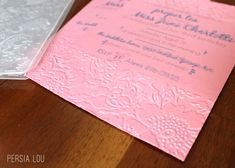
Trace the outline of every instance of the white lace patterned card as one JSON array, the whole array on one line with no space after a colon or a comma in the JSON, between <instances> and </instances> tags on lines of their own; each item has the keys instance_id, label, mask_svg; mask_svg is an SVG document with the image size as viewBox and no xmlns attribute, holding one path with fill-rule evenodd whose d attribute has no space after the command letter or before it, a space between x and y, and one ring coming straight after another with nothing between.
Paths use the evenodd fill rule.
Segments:
<instances>
[{"instance_id":1,"label":"white lace patterned card","mask_svg":"<svg viewBox=\"0 0 235 168\"><path fill-rule=\"evenodd\" d=\"M41 55L47 42L56 30L58 29L66 14L70 8L73 0L0 0L0 78L12 78L16 79L21 78L25 78L25 73L37 62Z\"/></svg>"}]
</instances>

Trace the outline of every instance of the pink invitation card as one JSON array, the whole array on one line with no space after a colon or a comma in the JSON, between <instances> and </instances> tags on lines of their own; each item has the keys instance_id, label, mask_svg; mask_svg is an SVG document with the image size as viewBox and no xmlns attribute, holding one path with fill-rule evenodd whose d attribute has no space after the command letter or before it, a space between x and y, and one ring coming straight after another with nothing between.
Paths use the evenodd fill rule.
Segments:
<instances>
[{"instance_id":1,"label":"pink invitation card","mask_svg":"<svg viewBox=\"0 0 235 168\"><path fill-rule=\"evenodd\" d=\"M59 96L118 128L150 144L183 161L189 152L209 114L217 98L234 66L235 57L233 53L235 52L235 8L211 2L194 0L143 0L141 1L131 1L122 8L109 8L106 2L101 5L96 1L97 5L90 5L70 21L58 34L38 66L27 74L28 77ZM93 14L85 11L93 10Z\"/></svg>"}]
</instances>

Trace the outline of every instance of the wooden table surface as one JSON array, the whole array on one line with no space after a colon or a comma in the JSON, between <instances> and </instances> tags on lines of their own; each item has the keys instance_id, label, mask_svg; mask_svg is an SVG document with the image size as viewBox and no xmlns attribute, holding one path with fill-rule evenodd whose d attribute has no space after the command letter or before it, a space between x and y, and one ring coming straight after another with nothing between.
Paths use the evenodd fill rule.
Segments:
<instances>
[{"instance_id":1,"label":"wooden table surface","mask_svg":"<svg viewBox=\"0 0 235 168\"><path fill-rule=\"evenodd\" d=\"M145 143L130 136L67 102L51 93L30 80L24 81L8 81L0 80L0 168L37 168L41 167L50 168L110 168L118 167L123 168L182 168L186 167L193 168L235 168L235 69L234 69L208 119L203 129L184 163ZM19 155L30 156L34 156L40 153L45 159L44 163L17 163L7 160L7 156ZM76 0L67 20L67 21L90 1L88 0ZM219 0L226 3L235 4L234 0Z\"/></svg>"}]
</instances>

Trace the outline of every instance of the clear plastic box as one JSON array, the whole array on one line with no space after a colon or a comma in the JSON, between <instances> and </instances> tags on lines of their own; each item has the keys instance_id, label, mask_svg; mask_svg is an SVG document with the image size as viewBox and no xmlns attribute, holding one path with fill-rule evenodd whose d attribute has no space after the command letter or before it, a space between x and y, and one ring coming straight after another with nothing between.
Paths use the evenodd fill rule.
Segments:
<instances>
[{"instance_id":1,"label":"clear plastic box","mask_svg":"<svg viewBox=\"0 0 235 168\"><path fill-rule=\"evenodd\" d=\"M0 0L0 79L28 79L25 75L28 70L37 64L46 48L53 35L60 27L73 4L74 0Z\"/></svg>"}]
</instances>

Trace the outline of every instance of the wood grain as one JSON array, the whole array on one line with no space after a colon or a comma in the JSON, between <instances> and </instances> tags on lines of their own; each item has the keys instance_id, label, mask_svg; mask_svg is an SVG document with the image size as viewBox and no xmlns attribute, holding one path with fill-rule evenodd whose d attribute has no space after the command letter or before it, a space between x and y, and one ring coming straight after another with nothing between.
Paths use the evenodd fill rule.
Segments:
<instances>
[{"instance_id":1,"label":"wood grain","mask_svg":"<svg viewBox=\"0 0 235 168\"><path fill-rule=\"evenodd\" d=\"M4 80L0 80L0 85L4 83L6 81Z\"/></svg>"},{"instance_id":2,"label":"wood grain","mask_svg":"<svg viewBox=\"0 0 235 168\"><path fill-rule=\"evenodd\" d=\"M204 127L185 162L183 163L159 150L141 141L134 138L94 117L88 113L74 106L29 80L25 81L8 81L0 80L0 168L94 168L112 168L116 167L125 168L181 168L185 167L194 168L231 168L235 167L235 86L235 69L234 69L211 113ZM45 155L45 162L40 164L30 163L11 163L7 162L7 154L21 154L28 155L41 154ZM76 0L76 1L66 21L67 21L87 4L90 0ZM235 4L233 1L221 1L231 4Z\"/></svg>"}]
</instances>

